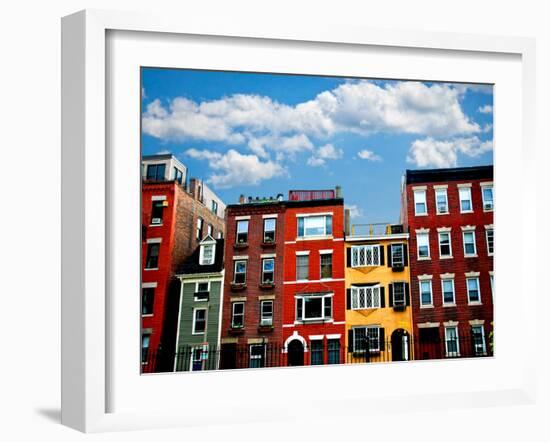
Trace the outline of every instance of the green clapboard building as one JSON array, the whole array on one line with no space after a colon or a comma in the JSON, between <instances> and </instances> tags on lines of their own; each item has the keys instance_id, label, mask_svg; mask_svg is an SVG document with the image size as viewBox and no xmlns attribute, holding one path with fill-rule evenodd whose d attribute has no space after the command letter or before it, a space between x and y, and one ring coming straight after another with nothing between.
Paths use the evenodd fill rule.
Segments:
<instances>
[{"instance_id":1,"label":"green clapboard building","mask_svg":"<svg viewBox=\"0 0 550 442\"><path fill-rule=\"evenodd\" d=\"M219 362L219 350L224 269L223 271L224 239L214 239L208 235L200 243L196 250L183 264L177 276L180 280L181 287L174 371L189 371L214 370L218 368Z\"/></svg>"}]
</instances>

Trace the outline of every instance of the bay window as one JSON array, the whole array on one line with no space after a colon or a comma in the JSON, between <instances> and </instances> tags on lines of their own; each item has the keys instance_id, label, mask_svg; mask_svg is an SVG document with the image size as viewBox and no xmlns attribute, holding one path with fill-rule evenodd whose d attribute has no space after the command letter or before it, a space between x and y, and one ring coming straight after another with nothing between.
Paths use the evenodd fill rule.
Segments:
<instances>
[{"instance_id":1,"label":"bay window","mask_svg":"<svg viewBox=\"0 0 550 442\"><path fill-rule=\"evenodd\" d=\"M296 321L308 321L332 319L332 294L313 294L309 295L296 296Z\"/></svg>"}]
</instances>

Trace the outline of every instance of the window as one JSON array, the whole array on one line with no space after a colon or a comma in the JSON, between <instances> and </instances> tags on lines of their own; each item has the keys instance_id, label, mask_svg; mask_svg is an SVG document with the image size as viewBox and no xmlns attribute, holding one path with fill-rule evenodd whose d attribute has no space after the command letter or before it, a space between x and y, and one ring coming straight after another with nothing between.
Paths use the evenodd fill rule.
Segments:
<instances>
[{"instance_id":1,"label":"window","mask_svg":"<svg viewBox=\"0 0 550 442\"><path fill-rule=\"evenodd\" d=\"M352 267L378 266L382 265L382 253L383 248L378 245L365 245L361 246L351 246Z\"/></svg>"},{"instance_id":2,"label":"window","mask_svg":"<svg viewBox=\"0 0 550 442\"><path fill-rule=\"evenodd\" d=\"M459 347L459 342L457 328L456 326L451 326L449 327L445 327L445 333L446 355L448 357L456 357L460 356Z\"/></svg>"},{"instance_id":3,"label":"window","mask_svg":"<svg viewBox=\"0 0 550 442\"><path fill-rule=\"evenodd\" d=\"M454 280L452 279L442 279L442 288L443 304L446 305L455 305L455 299Z\"/></svg>"},{"instance_id":4,"label":"window","mask_svg":"<svg viewBox=\"0 0 550 442\"><path fill-rule=\"evenodd\" d=\"M479 282L479 278L475 277L471 278L466 278L468 294L468 299L469 303L480 303L481 301L480 297Z\"/></svg>"},{"instance_id":5,"label":"window","mask_svg":"<svg viewBox=\"0 0 550 442\"><path fill-rule=\"evenodd\" d=\"M328 364L339 364L340 362L340 341L337 339L328 339L327 341L328 355Z\"/></svg>"},{"instance_id":6,"label":"window","mask_svg":"<svg viewBox=\"0 0 550 442\"><path fill-rule=\"evenodd\" d=\"M482 325L476 325L471 327L472 340L472 344L474 355L478 356L482 355L486 355L486 347L484 333L484 329Z\"/></svg>"},{"instance_id":7,"label":"window","mask_svg":"<svg viewBox=\"0 0 550 442\"><path fill-rule=\"evenodd\" d=\"M154 296L155 288L151 287L147 287L149 288L142 288L142 315L149 315L153 314Z\"/></svg>"},{"instance_id":8,"label":"window","mask_svg":"<svg viewBox=\"0 0 550 442\"><path fill-rule=\"evenodd\" d=\"M297 255L296 258L296 280L308 280L309 276L309 255Z\"/></svg>"},{"instance_id":9,"label":"window","mask_svg":"<svg viewBox=\"0 0 550 442\"><path fill-rule=\"evenodd\" d=\"M246 283L246 279L247 261L245 260L236 260L234 266L234 278L233 283L236 284L244 284Z\"/></svg>"},{"instance_id":10,"label":"window","mask_svg":"<svg viewBox=\"0 0 550 442\"><path fill-rule=\"evenodd\" d=\"M491 290L492 298L494 298L494 276L491 272L490 276L490 280Z\"/></svg>"},{"instance_id":11,"label":"window","mask_svg":"<svg viewBox=\"0 0 550 442\"><path fill-rule=\"evenodd\" d=\"M272 326L273 324L273 301L269 300L268 300L261 301L260 309L261 311L260 325L263 326Z\"/></svg>"},{"instance_id":12,"label":"window","mask_svg":"<svg viewBox=\"0 0 550 442\"><path fill-rule=\"evenodd\" d=\"M310 341L311 360L310 358L311 365L323 365L324 354L323 341L318 339Z\"/></svg>"},{"instance_id":13,"label":"window","mask_svg":"<svg viewBox=\"0 0 550 442\"><path fill-rule=\"evenodd\" d=\"M202 309L194 309L193 318L193 329L192 334L196 335L197 334L204 334L206 329L206 309L200 308Z\"/></svg>"},{"instance_id":14,"label":"window","mask_svg":"<svg viewBox=\"0 0 550 442\"><path fill-rule=\"evenodd\" d=\"M198 218L197 221L196 240L201 240L203 235L203 220L200 218Z\"/></svg>"},{"instance_id":15,"label":"window","mask_svg":"<svg viewBox=\"0 0 550 442\"><path fill-rule=\"evenodd\" d=\"M197 282L196 285L196 289L194 295L194 300L197 301L208 301L209 297L209 282Z\"/></svg>"},{"instance_id":16,"label":"window","mask_svg":"<svg viewBox=\"0 0 550 442\"><path fill-rule=\"evenodd\" d=\"M150 334L146 333L145 333L143 334L142 335L142 343L141 362L143 363L147 363L148 361L148 354L150 342Z\"/></svg>"},{"instance_id":17,"label":"window","mask_svg":"<svg viewBox=\"0 0 550 442\"><path fill-rule=\"evenodd\" d=\"M237 229L236 242L239 244L246 244L248 241L248 233L249 221L247 220L241 220L237 221Z\"/></svg>"},{"instance_id":18,"label":"window","mask_svg":"<svg viewBox=\"0 0 550 442\"><path fill-rule=\"evenodd\" d=\"M153 225L158 225L162 224L163 220L164 200L160 201L153 201L152 204L151 219L150 224Z\"/></svg>"},{"instance_id":19,"label":"window","mask_svg":"<svg viewBox=\"0 0 550 442\"><path fill-rule=\"evenodd\" d=\"M445 214L449 213L448 206L447 189L436 189L435 191L436 207L437 214Z\"/></svg>"},{"instance_id":20,"label":"window","mask_svg":"<svg viewBox=\"0 0 550 442\"><path fill-rule=\"evenodd\" d=\"M327 236L332 234L332 215L321 215L317 216L298 217L298 237Z\"/></svg>"},{"instance_id":21,"label":"window","mask_svg":"<svg viewBox=\"0 0 550 442\"><path fill-rule=\"evenodd\" d=\"M177 168L174 168L174 180L180 183L181 185L183 182L183 172Z\"/></svg>"},{"instance_id":22,"label":"window","mask_svg":"<svg viewBox=\"0 0 550 442\"><path fill-rule=\"evenodd\" d=\"M158 264L159 254L160 243L149 243L148 245L146 261L146 268L149 269L154 269L158 268Z\"/></svg>"},{"instance_id":23,"label":"window","mask_svg":"<svg viewBox=\"0 0 550 442\"><path fill-rule=\"evenodd\" d=\"M396 307L406 306L405 283L403 282L395 282L392 284L393 298L393 306Z\"/></svg>"},{"instance_id":24,"label":"window","mask_svg":"<svg viewBox=\"0 0 550 442\"><path fill-rule=\"evenodd\" d=\"M419 259L429 259L430 257L429 240L429 234L427 233L418 233L417 236L418 258Z\"/></svg>"},{"instance_id":25,"label":"window","mask_svg":"<svg viewBox=\"0 0 550 442\"><path fill-rule=\"evenodd\" d=\"M482 190L483 208L484 211L491 211L494 209L493 194L493 185L489 186L485 185L486 186L482 186Z\"/></svg>"},{"instance_id":26,"label":"window","mask_svg":"<svg viewBox=\"0 0 550 442\"><path fill-rule=\"evenodd\" d=\"M328 279L332 278L332 253L323 253L321 254L320 255L320 271L321 279Z\"/></svg>"},{"instance_id":27,"label":"window","mask_svg":"<svg viewBox=\"0 0 550 442\"><path fill-rule=\"evenodd\" d=\"M351 308L354 310L366 309L381 308L381 290L379 284L374 286L360 287L351 287Z\"/></svg>"},{"instance_id":28,"label":"window","mask_svg":"<svg viewBox=\"0 0 550 442\"><path fill-rule=\"evenodd\" d=\"M467 256L476 256L475 232L476 231L464 231L463 233L464 255Z\"/></svg>"},{"instance_id":29,"label":"window","mask_svg":"<svg viewBox=\"0 0 550 442\"><path fill-rule=\"evenodd\" d=\"M202 265L210 265L214 264L215 258L215 244L201 244L200 248L199 259L199 264Z\"/></svg>"},{"instance_id":30,"label":"window","mask_svg":"<svg viewBox=\"0 0 550 442\"><path fill-rule=\"evenodd\" d=\"M420 281L420 303L421 307L424 306L433 306L432 293L432 284L430 280L425 280L427 281L422 280L424 281Z\"/></svg>"},{"instance_id":31,"label":"window","mask_svg":"<svg viewBox=\"0 0 550 442\"><path fill-rule=\"evenodd\" d=\"M274 243L275 241L276 218L268 218L264 219L264 229L263 242L266 243Z\"/></svg>"},{"instance_id":32,"label":"window","mask_svg":"<svg viewBox=\"0 0 550 442\"><path fill-rule=\"evenodd\" d=\"M426 196L426 191L424 190L415 190L414 192L415 214L416 215L426 215L427 213Z\"/></svg>"},{"instance_id":33,"label":"window","mask_svg":"<svg viewBox=\"0 0 550 442\"><path fill-rule=\"evenodd\" d=\"M234 328L243 328L244 326L244 314L245 306L244 302L234 302L232 305L232 312L231 327Z\"/></svg>"},{"instance_id":34,"label":"window","mask_svg":"<svg viewBox=\"0 0 550 442\"><path fill-rule=\"evenodd\" d=\"M259 368L264 367L265 363L265 351L266 349L264 344L254 344L250 346L249 353L250 357L249 362L249 368Z\"/></svg>"},{"instance_id":35,"label":"window","mask_svg":"<svg viewBox=\"0 0 550 442\"><path fill-rule=\"evenodd\" d=\"M391 244L391 266L394 267L404 267L405 263L404 256L404 245L402 244Z\"/></svg>"},{"instance_id":36,"label":"window","mask_svg":"<svg viewBox=\"0 0 550 442\"><path fill-rule=\"evenodd\" d=\"M163 181L165 177L165 164L150 164L152 165L148 165L146 179L149 180L159 181Z\"/></svg>"},{"instance_id":37,"label":"window","mask_svg":"<svg viewBox=\"0 0 550 442\"><path fill-rule=\"evenodd\" d=\"M193 348L192 350L191 365L191 371L202 371L203 353L202 348Z\"/></svg>"},{"instance_id":38,"label":"window","mask_svg":"<svg viewBox=\"0 0 550 442\"><path fill-rule=\"evenodd\" d=\"M379 326L370 326L366 327L357 327L353 328L353 351L358 353L365 352L367 347L367 339L368 341L368 347L370 352L376 352L380 351L380 339L381 335Z\"/></svg>"},{"instance_id":39,"label":"window","mask_svg":"<svg viewBox=\"0 0 550 442\"><path fill-rule=\"evenodd\" d=\"M470 212L474 209L472 209L471 193L471 188L467 187L461 187L457 190L459 190L460 210L462 212Z\"/></svg>"},{"instance_id":40,"label":"window","mask_svg":"<svg viewBox=\"0 0 550 442\"><path fill-rule=\"evenodd\" d=\"M213 213L217 215L218 207L218 203L214 200L212 200L211 209L212 213Z\"/></svg>"},{"instance_id":41,"label":"window","mask_svg":"<svg viewBox=\"0 0 550 442\"><path fill-rule=\"evenodd\" d=\"M489 255L493 255L494 251L494 233L492 228L486 230L486 231L487 251Z\"/></svg>"},{"instance_id":42,"label":"window","mask_svg":"<svg viewBox=\"0 0 550 442\"><path fill-rule=\"evenodd\" d=\"M262 259L262 276L261 280L262 284L272 284L274 281L274 264L275 260L272 258L265 258L267 259Z\"/></svg>"},{"instance_id":43,"label":"window","mask_svg":"<svg viewBox=\"0 0 550 442\"><path fill-rule=\"evenodd\" d=\"M210 224L208 224L207 227L207 235L209 236L213 236L213 226Z\"/></svg>"},{"instance_id":44,"label":"window","mask_svg":"<svg viewBox=\"0 0 550 442\"><path fill-rule=\"evenodd\" d=\"M305 295L296 298L296 321L321 320L332 319L332 295Z\"/></svg>"},{"instance_id":45,"label":"window","mask_svg":"<svg viewBox=\"0 0 550 442\"><path fill-rule=\"evenodd\" d=\"M448 232L440 232L439 235L439 247L440 257L452 257L452 253L450 237L450 233Z\"/></svg>"}]
</instances>

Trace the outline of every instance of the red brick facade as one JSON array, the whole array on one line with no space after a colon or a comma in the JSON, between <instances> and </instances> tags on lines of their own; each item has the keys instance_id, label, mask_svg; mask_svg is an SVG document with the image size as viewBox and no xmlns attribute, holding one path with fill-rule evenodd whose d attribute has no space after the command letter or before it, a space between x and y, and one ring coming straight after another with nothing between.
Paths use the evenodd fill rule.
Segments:
<instances>
[{"instance_id":1,"label":"red brick facade","mask_svg":"<svg viewBox=\"0 0 550 442\"><path fill-rule=\"evenodd\" d=\"M407 171L402 197L402 221L410 234L411 299L413 310L413 329L416 359L420 359L445 357L445 347L435 345L431 348L424 342L439 339L441 343L447 341L445 327L457 327L460 344L460 356L470 356L473 351L473 344L461 338L467 336L469 341L472 335L472 325L483 326L484 336L486 340L492 330L493 312L493 296L491 279L493 270L493 256L488 252L487 229L493 229L493 210L484 210L481 183L492 186L493 176L493 167L481 167L477 168L443 169L435 171ZM459 186L464 186L471 189L472 212L468 213L460 213ZM436 214L436 198L434 186L440 189L447 188L448 214ZM465 257L463 234L464 230L475 231L476 257ZM455 303L443 303L442 274L444 278L454 280ZM466 277L478 278L480 302L469 303ZM421 305L420 280L431 281L433 306ZM451 257L440 257L439 232L449 232L451 241ZM427 210L427 215L416 215L414 193L415 188L420 192L425 191ZM418 233L427 233L429 240L429 259L419 259ZM491 347L487 345L486 352L491 353Z\"/></svg>"}]
</instances>

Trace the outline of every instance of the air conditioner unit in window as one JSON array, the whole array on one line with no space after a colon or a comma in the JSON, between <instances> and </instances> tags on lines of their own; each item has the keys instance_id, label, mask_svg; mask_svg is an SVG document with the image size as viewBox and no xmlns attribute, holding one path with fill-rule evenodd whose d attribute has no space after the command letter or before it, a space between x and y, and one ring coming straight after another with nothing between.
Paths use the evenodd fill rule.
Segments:
<instances>
[{"instance_id":1,"label":"air conditioner unit in window","mask_svg":"<svg viewBox=\"0 0 550 442\"><path fill-rule=\"evenodd\" d=\"M160 224L162 223L162 219L160 218L152 218L151 224Z\"/></svg>"},{"instance_id":2,"label":"air conditioner unit in window","mask_svg":"<svg viewBox=\"0 0 550 442\"><path fill-rule=\"evenodd\" d=\"M493 209L493 205L491 204L485 204L484 207L486 210L490 210Z\"/></svg>"},{"instance_id":3,"label":"air conditioner unit in window","mask_svg":"<svg viewBox=\"0 0 550 442\"><path fill-rule=\"evenodd\" d=\"M264 318L262 319L261 320L261 326L271 326L272 324L272 319L270 318Z\"/></svg>"}]
</instances>

